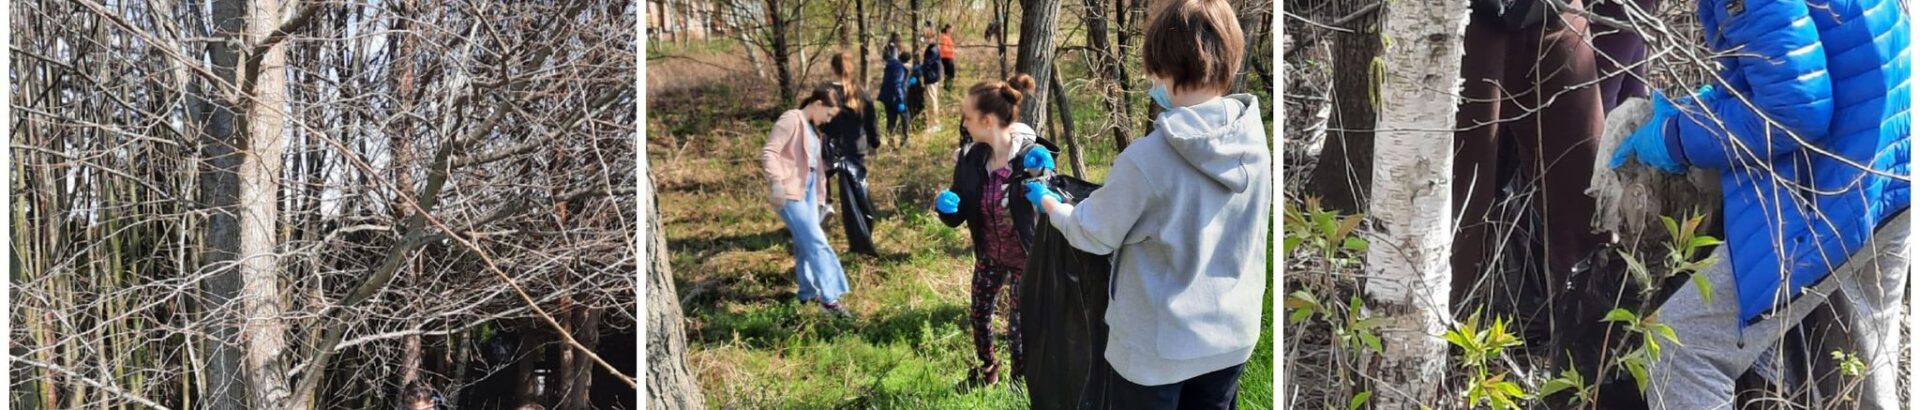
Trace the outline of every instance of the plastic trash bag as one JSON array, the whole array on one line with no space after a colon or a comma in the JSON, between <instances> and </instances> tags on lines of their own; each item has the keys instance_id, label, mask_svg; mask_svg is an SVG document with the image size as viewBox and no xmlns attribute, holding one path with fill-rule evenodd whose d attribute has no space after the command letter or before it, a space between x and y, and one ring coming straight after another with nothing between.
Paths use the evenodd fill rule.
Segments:
<instances>
[{"instance_id":1,"label":"plastic trash bag","mask_svg":"<svg viewBox=\"0 0 1920 410\"><path fill-rule=\"evenodd\" d=\"M1086 253L1072 247L1042 212L1038 217L1026 268L1019 291L1025 355L1024 373L1032 409L1055 409L1102 408L1109 366L1103 357L1108 330L1103 316L1108 304L1112 269L1109 256ZM1100 186L1073 177L1053 176L1048 184L1070 204L1088 196Z\"/></svg>"},{"instance_id":2,"label":"plastic trash bag","mask_svg":"<svg viewBox=\"0 0 1920 410\"><path fill-rule=\"evenodd\" d=\"M841 222L845 230L850 252L878 256L877 251L871 236L873 223L873 208L868 193L866 181L866 171L863 164L849 155L832 155L838 153L838 149L830 150L833 161L830 171L839 187L839 195Z\"/></svg>"}]
</instances>

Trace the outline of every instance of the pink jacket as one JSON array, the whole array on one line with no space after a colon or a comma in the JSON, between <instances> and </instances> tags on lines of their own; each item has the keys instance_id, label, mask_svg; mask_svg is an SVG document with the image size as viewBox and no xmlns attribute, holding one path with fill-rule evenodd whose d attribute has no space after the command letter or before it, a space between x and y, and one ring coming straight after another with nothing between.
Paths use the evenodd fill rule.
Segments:
<instances>
[{"instance_id":1,"label":"pink jacket","mask_svg":"<svg viewBox=\"0 0 1920 410\"><path fill-rule=\"evenodd\" d=\"M806 183L807 161L808 155L819 159L821 152L807 152L806 141L806 127L810 126L803 111L797 109L784 112L775 123L766 145L762 148L760 158L764 171L771 183L781 186L787 200L805 201L804 187ZM824 203L826 198L825 160L823 158L815 174L815 196Z\"/></svg>"}]
</instances>

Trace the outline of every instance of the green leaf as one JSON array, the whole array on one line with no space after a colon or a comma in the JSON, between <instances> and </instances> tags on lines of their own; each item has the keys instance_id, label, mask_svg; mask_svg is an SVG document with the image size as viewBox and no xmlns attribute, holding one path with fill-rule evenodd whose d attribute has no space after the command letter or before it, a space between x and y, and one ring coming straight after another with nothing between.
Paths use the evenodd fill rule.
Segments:
<instances>
[{"instance_id":1,"label":"green leaf","mask_svg":"<svg viewBox=\"0 0 1920 410\"><path fill-rule=\"evenodd\" d=\"M1697 236L1690 239L1686 246L1690 249L1697 249L1710 246L1714 246L1722 244L1723 242L1712 236Z\"/></svg>"},{"instance_id":2,"label":"green leaf","mask_svg":"<svg viewBox=\"0 0 1920 410\"><path fill-rule=\"evenodd\" d=\"M1637 387L1643 394L1646 390L1649 382L1650 381L1644 363L1638 360L1629 360L1624 363L1634 379Z\"/></svg>"},{"instance_id":3,"label":"green leaf","mask_svg":"<svg viewBox=\"0 0 1920 410\"><path fill-rule=\"evenodd\" d=\"M1692 274L1690 280L1705 303L1712 304L1713 293L1710 284L1705 275L1699 274Z\"/></svg>"},{"instance_id":4,"label":"green leaf","mask_svg":"<svg viewBox=\"0 0 1920 410\"><path fill-rule=\"evenodd\" d=\"M1370 331L1359 331L1359 337L1364 344L1366 346L1376 352L1382 352L1384 351L1382 343L1380 338Z\"/></svg>"},{"instance_id":5,"label":"green leaf","mask_svg":"<svg viewBox=\"0 0 1920 410\"><path fill-rule=\"evenodd\" d=\"M1617 308L1608 312L1601 322L1624 322L1629 324L1638 323L1638 316L1625 309Z\"/></svg>"},{"instance_id":6,"label":"green leaf","mask_svg":"<svg viewBox=\"0 0 1920 410\"><path fill-rule=\"evenodd\" d=\"M1358 253L1365 253L1368 249L1368 242L1364 239L1356 236L1346 238L1342 246L1344 249Z\"/></svg>"},{"instance_id":7,"label":"green leaf","mask_svg":"<svg viewBox=\"0 0 1920 410\"><path fill-rule=\"evenodd\" d=\"M1310 292L1305 290L1298 290L1288 294L1283 304L1284 307L1290 309L1319 309L1321 305L1317 297Z\"/></svg>"},{"instance_id":8,"label":"green leaf","mask_svg":"<svg viewBox=\"0 0 1920 410\"><path fill-rule=\"evenodd\" d=\"M1643 284L1650 284L1653 282L1649 272L1644 263L1632 254L1623 250L1618 253L1627 264L1629 274L1633 276L1634 280Z\"/></svg>"},{"instance_id":9,"label":"green leaf","mask_svg":"<svg viewBox=\"0 0 1920 410\"><path fill-rule=\"evenodd\" d=\"M1290 254L1302 242L1302 238L1290 236L1283 240L1283 253Z\"/></svg>"},{"instance_id":10,"label":"green leaf","mask_svg":"<svg viewBox=\"0 0 1920 410\"><path fill-rule=\"evenodd\" d=\"M1670 342L1677 346L1684 346L1678 338L1673 328L1665 324L1655 323L1648 326L1649 329L1654 333L1666 339Z\"/></svg>"},{"instance_id":11,"label":"green leaf","mask_svg":"<svg viewBox=\"0 0 1920 410\"><path fill-rule=\"evenodd\" d=\"M1359 408L1363 405L1370 399L1371 393L1370 391L1361 391L1350 399L1348 410L1355 410Z\"/></svg>"},{"instance_id":12,"label":"green leaf","mask_svg":"<svg viewBox=\"0 0 1920 410\"><path fill-rule=\"evenodd\" d=\"M1670 236L1670 238L1674 238L1676 241L1682 238L1680 230L1676 222L1672 217L1663 215L1661 218L1662 222Z\"/></svg>"},{"instance_id":13,"label":"green leaf","mask_svg":"<svg viewBox=\"0 0 1920 410\"><path fill-rule=\"evenodd\" d=\"M1294 309L1289 316L1289 324L1297 324L1311 318L1314 310L1302 308L1303 309Z\"/></svg>"}]
</instances>

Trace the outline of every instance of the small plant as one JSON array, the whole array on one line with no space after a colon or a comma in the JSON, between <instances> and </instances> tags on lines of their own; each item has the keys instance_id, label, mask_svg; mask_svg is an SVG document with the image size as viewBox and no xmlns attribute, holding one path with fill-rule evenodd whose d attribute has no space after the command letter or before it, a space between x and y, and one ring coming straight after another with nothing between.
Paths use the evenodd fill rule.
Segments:
<instances>
[{"instance_id":1,"label":"small plant","mask_svg":"<svg viewBox=\"0 0 1920 410\"><path fill-rule=\"evenodd\" d=\"M1352 234L1364 219L1364 215L1349 215L1342 217L1339 213L1322 208L1318 197L1307 197L1303 207L1290 202L1284 204L1284 212L1286 235L1283 241L1283 252L1289 254L1303 244L1319 252L1318 256L1327 262L1327 273L1331 275L1334 267L1344 262L1352 262L1351 258L1342 257L1347 253L1364 254L1369 246L1366 240Z\"/></svg>"},{"instance_id":2,"label":"small plant","mask_svg":"<svg viewBox=\"0 0 1920 410\"><path fill-rule=\"evenodd\" d=\"M1858 356L1852 353L1839 350L1835 350L1829 353L1833 360L1839 364L1839 370L1843 375L1851 377L1858 377L1864 375L1866 370L1866 366Z\"/></svg>"},{"instance_id":3,"label":"small plant","mask_svg":"<svg viewBox=\"0 0 1920 410\"><path fill-rule=\"evenodd\" d=\"M1643 317L1625 309L1615 309L1609 311L1602 322L1621 323L1629 333L1642 335L1642 344L1631 351L1616 358L1615 363L1627 369L1634 378L1638 388L1644 393L1649 381L1647 366L1653 361L1658 360L1662 347L1658 339L1663 338L1677 347L1682 345L1673 329L1669 326L1657 321L1653 314Z\"/></svg>"},{"instance_id":4,"label":"small plant","mask_svg":"<svg viewBox=\"0 0 1920 410\"><path fill-rule=\"evenodd\" d=\"M1374 352L1383 351L1381 340L1373 330L1381 325L1381 319L1372 317L1364 312L1361 298L1357 295L1350 296L1345 312L1330 310L1310 292L1303 290L1289 294L1283 306L1290 310L1289 324L1298 324L1317 315L1331 325L1334 338L1341 341L1342 345L1352 350Z\"/></svg>"},{"instance_id":5,"label":"small plant","mask_svg":"<svg viewBox=\"0 0 1920 410\"><path fill-rule=\"evenodd\" d=\"M1516 383L1507 379L1507 372L1493 372L1493 364L1508 348L1522 346L1523 342L1514 334L1508 331L1505 318L1495 318L1487 328L1481 328L1481 311L1476 310L1468 319L1457 327L1448 331L1444 338L1451 344L1462 350L1461 363L1471 373L1466 397L1468 405L1476 407L1483 405L1496 410L1518 408L1518 402L1532 398Z\"/></svg>"},{"instance_id":6,"label":"small plant","mask_svg":"<svg viewBox=\"0 0 1920 410\"><path fill-rule=\"evenodd\" d=\"M1544 382L1538 394L1542 399L1561 392L1568 392L1572 395L1568 399L1569 405L1588 400L1592 393L1592 387L1585 380L1583 375L1574 369L1569 368L1562 371L1559 376Z\"/></svg>"}]
</instances>

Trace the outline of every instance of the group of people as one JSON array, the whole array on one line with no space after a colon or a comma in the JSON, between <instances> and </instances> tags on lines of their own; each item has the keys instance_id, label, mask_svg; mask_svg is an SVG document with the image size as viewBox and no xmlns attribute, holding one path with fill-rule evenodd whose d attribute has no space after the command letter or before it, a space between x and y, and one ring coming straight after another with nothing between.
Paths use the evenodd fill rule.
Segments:
<instances>
[{"instance_id":1,"label":"group of people","mask_svg":"<svg viewBox=\"0 0 1920 410\"><path fill-rule=\"evenodd\" d=\"M1853 397L1864 408L1895 408L1901 299L1908 273L1910 110L1909 18L1896 0L1696 0L1699 20L1718 69L1698 91L1672 94L1646 88L1647 42L1629 28L1604 26L1594 22L1645 20L1629 9L1655 10L1661 0L1568 0L1560 10L1543 0L1475 0L1465 36L1464 83L1455 140L1454 205L1465 221L1454 239L1454 299L1459 301L1488 269L1488 211L1501 187L1495 178L1501 162L1520 164L1520 173L1538 181L1534 210L1544 225L1545 269L1555 286L1564 285L1609 238L1586 228L1596 204L1582 193L1596 160L1607 160L1615 168L1637 163L1674 174L1700 168L1719 171L1725 242L1710 253L1714 263L1700 272L1711 292L1680 291L1658 306L1657 316L1680 340L1655 357L1648 369L1647 402L1658 409L1727 408L1735 397L1735 378L1769 358L1790 327L1812 325L1816 318L1846 324L1812 342L1824 394L1838 394L1837 362L1853 356L1868 365ZM1651 99L1653 118L1621 142L1612 158L1595 158L1604 117L1624 100L1637 96ZM1801 307L1805 289L1828 280L1838 284L1820 309ZM1573 323L1592 323L1600 318L1581 318Z\"/></svg>"},{"instance_id":2,"label":"group of people","mask_svg":"<svg viewBox=\"0 0 1920 410\"><path fill-rule=\"evenodd\" d=\"M898 144L904 147L908 142L912 118L924 109L931 110L926 119L929 130L937 131L940 111L937 85L946 80L944 87L950 91L957 72L956 51L951 24L944 25L936 38L932 23L928 22L922 30L920 41L926 45L918 59L911 53L903 50L898 33L889 34L889 40L881 53L886 65L877 99L887 114L887 134L899 138ZM885 137L875 134L874 147L883 146Z\"/></svg>"},{"instance_id":3,"label":"group of people","mask_svg":"<svg viewBox=\"0 0 1920 410\"><path fill-rule=\"evenodd\" d=\"M1261 303L1267 279L1265 231L1271 204L1271 156L1259 101L1249 94L1229 94L1245 51L1243 32L1227 0L1171 0L1149 22L1142 51L1152 99L1162 110L1152 132L1117 155L1105 184L1087 197L1065 202L1040 177L1053 173L1054 155L1031 125L1021 122L1019 107L1035 88L1035 78L1022 72L1004 80L975 81L960 99L962 143L955 153L951 186L936 195L934 210L947 226L967 225L974 245L970 321L979 364L968 373L967 385L997 384L1002 374L990 325L1001 290L1018 288L1037 230L1056 229L1074 249L1114 258L1113 286L1104 320L1110 327L1104 357L1112 374L1106 401L1140 408L1233 409L1241 371L1261 336ZM820 143L839 137L829 124L850 112L866 116L858 86L835 64L844 81L818 86L777 121L760 157L770 186L770 204L793 232L798 298L834 314L848 315L839 298L847 292L846 279L820 225L825 192ZM907 86L920 85L930 101L937 101L938 81L956 82L950 25L935 42L930 24L924 32L929 45L915 70L907 67L912 55L898 51L897 37L883 53L888 63L877 101L889 112L889 130L911 110ZM1018 302L1007 317L1012 377L1024 376Z\"/></svg>"}]
</instances>

